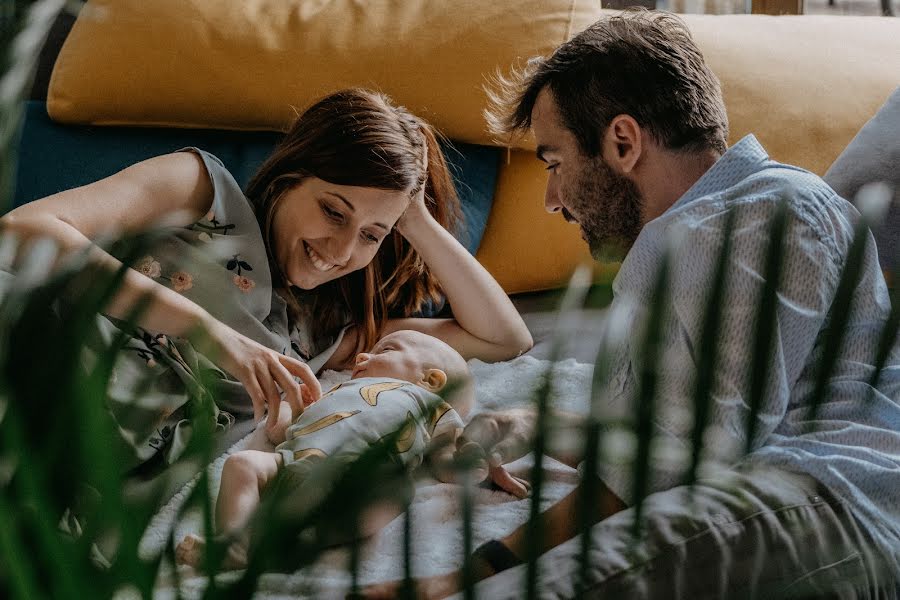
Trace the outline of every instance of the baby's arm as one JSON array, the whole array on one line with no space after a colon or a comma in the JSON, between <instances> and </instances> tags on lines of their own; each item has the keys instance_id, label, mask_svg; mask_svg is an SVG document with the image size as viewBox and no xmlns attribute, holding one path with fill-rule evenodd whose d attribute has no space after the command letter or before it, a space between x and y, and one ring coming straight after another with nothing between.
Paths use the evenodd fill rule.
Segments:
<instances>
[{"instance_id":1,"label":"baby's arm","mask_svg":"<svg viewBox=\"0 0 900 600\"><path fill-rule=\"evenodd\" d=\"M438 419L431 434L431 439L426 454L433 474L440 482L451 483L456 482L454 459L457 438L462 434L464 424L457 411L444 404L436 410L445 410Z\"/></svg>"},{"instance_id":2,"label":"baby's arm","mask_svg":"<svg viewBox=\"0 0 900 600\"><path fill-rule=\"evenodd\" d=\"M440 481L446 483L454 483L456 480L454 461L454 457L456 446L456 440L463 430L460 428L455 431L449 431L432 437L427 453L429 463L434 477Z\"/></svg>"},{"instance_id":3,"label":"baby's arm","mask_svg":"<svg viewBox=\"0 0 900 600\"><path fill-rule=\"evenodd\" d=\"M267 418L265 421L265 429L266 435L270 443L277 446L286 440L286 430L301 413L294 414L289 403L282 400L280 406L279 414L277 422L271 424Z\"/></svg>"}]
</instances>

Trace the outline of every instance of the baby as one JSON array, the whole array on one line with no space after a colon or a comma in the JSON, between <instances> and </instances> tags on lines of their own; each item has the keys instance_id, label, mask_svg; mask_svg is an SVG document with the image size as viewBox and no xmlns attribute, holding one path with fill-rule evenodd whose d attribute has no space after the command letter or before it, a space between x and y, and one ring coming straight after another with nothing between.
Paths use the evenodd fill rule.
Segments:
<instances>
[{"instance_id":1,"label":"baby","mask_svg":"<svg viewBox=\"0 0 900 600\"><path fill-rule=\"evenodd\" d=\"M385 335L369 352L357 354L351 380L336 386L295 418L286 402L282 403L277 424L266 427L266 434L275 451L243 450L229 456L223 467L216 511L216 529L220 535L234 537L223 565L227 568L246 567L249 536L246 525L259 504L264 490L282 468L288 469L290 493L302 494L302 482L315 464L327 457L350 458L362 454L371 445L396 432L391 450L395 458L410 468L418 466L427 452L435 477L449 483L455 443L474 401L471 379L465 360L451 347L437 338L409 329ZM178 563L200 567L203 559L204 539L192 534L185 537L175 550ZM364 524L362 535L372 534L387 522ZM455 387L445 401L438 395L449 383Z\"/></svg>"}]
</instances>

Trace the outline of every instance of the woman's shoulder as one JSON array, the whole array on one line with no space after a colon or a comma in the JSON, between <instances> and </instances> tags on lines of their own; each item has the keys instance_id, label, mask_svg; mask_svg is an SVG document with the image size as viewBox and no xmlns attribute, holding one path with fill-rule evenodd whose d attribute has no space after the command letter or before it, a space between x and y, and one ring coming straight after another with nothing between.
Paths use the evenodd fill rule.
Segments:
<instances>
[{"instance_id":1,"label":"woman's shoulder","mask_svg":"<svg viewBox=\"0 0 900 600\"><path fill-rule=\"evenodd\" d=\"M193 154L201 160L212 184L216 191L229 192L235 192L246 199L239 185L234 177L219 158L211 153L202 149L195 147L186 147L176 151L176 154L181 153L186 153Z\"/></svg>"},{"instance_id":2,"label":"woman's shoulder","mask_svg":"<svg viewBox=\"0 0 900 600\"><path fill-rule=\"evenodd\" d=\"M213 199L206 220L213 220L238 226L245 225L255 225L256 220L252 205L239 184L232 174L218 157L207 151L196 147L186 147L177 152L192 153L201 159L207 173L213 189Z\"/></svg>"}]
</instances>

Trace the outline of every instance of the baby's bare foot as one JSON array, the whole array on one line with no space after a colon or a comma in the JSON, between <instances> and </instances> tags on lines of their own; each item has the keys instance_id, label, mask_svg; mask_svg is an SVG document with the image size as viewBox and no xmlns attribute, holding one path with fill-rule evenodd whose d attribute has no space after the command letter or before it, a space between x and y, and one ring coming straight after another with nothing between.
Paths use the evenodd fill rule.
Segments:
<instances>
[{"instance_id":1,"label":"baby's bare foot","mask_svg":"<svg viewBox=\"0 0 900 600\"><path fill-rule=\"evenodd\" d=\"M199 570L203 568L206 548L206 543L203 538L194 534L188 534L177 547L175 555L177 564L183 564L191 566ZM247 568L247 552L245 546L237 542L233 542L229 546L221 564L222 569L233 570Z\"/></svg>"},{"instance_id":2,"label":"baby's bare foot","mask_svg":"<svg viewBox=\"0 0 900 600\"><path fill-rule=\"evenodd\" d=\"M223 559L223 568L233 570L246 568L248 563L246 547L240 543L234 542L229 545L224 561Z\"/></svg>"},{"instance_id":3,"label":"baby's bare foot","mask_svg":"<svg viewBox=\"0 0 900 600\"><path fill-rule=\"evenodd\" d=\"M188 534L178 545L175 552L176 564L185 564L195 568L199 568L203 559L206 544L204 539L194 534Z\"/></svg>"}]
</instances>

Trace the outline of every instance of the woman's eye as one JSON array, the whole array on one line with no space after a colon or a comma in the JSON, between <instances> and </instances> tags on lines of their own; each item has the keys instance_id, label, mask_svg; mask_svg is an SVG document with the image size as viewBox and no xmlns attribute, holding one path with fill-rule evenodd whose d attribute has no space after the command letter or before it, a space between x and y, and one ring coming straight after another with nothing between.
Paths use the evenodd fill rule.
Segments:
<instances>
[{"instance_id":1,"label":"woman's eye","mask_svg":"<svg viewBox=\"0 0 900 600\"><path fill-rule=\"evenodd\" d=\"M339 212L331 208L327 204L323 204L322 207L323 212L325 213L327 217L337 222L343 222L343 215Z\"/></svg>"},{"instance_id":2,"label":"woman's eye","mask_svg":"<svg viewBox=\"0 0 900 600\"><path fill-rule=\"evenodd\" d=\"M379 242L379 239L375 235L366 232L362 232L361 235L364 241L371 244L375 244Z\"/></svg>"},{"instance_id":3,"label":"woman's eye","mask_svg":"<svg viewBox=\"0 0 900 600\"><path fill-rule=\"evenodd\" d=\"M546 167L547 172L548 171L555 171L558 165L556 164L551 164Z\"/></svg>"}]
</instances>

